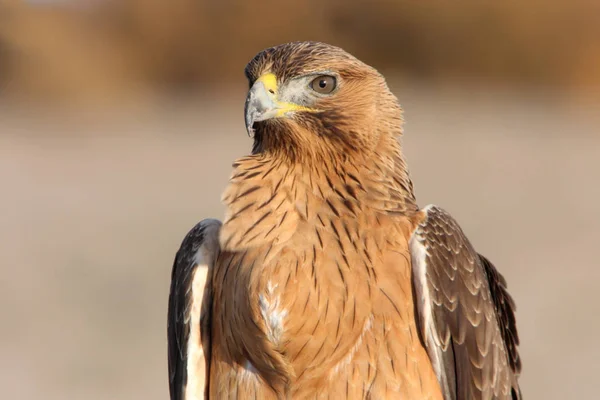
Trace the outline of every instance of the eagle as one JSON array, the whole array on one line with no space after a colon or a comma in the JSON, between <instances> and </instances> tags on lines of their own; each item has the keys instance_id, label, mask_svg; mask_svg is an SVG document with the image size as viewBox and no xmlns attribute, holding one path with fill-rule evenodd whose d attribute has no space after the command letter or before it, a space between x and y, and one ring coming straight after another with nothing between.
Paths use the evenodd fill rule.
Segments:
<instances>
[{"instance_id":1,"label":"eagle","mask_svg":"<svg viewBox=\"0 0 600 400\"><path fill-rule=\"evenodd\" d=\"M171 400L214 399L522 399L518 381L521 369L513 302L505 280L488 259L476 251L454 218L439 206L418 207L401 145L403 122L401 107L379 72L338 47L318 42L295 42L269 48L257 54L244 69L250 86L245 105L245 124L253 143L251 154L234 161L232 175L221 198L227 210L224 220L204 219L188 233L176 255L172 271L168 310L168 363Z\"/></svg>"}]
</instances>

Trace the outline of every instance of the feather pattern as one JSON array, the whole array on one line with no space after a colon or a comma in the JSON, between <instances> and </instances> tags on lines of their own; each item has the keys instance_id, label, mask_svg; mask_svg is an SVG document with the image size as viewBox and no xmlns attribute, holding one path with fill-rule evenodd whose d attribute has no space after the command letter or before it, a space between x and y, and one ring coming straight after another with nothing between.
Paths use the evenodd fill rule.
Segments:
<instances>
[{"instance_id":1,"label":"feather pattern","mask_svg":"<svg viewBox=\"0 0 600 400\"><path fill-rule=\"evenodd\" d=\"M207 312L210 308L208 304L211 300L210 291L210 285L204 285L207 271L212 265L218 254L218 231L221 225L220 221L207 219L196 225L186 236L175 258L172 270L171 285L169 298L167 334L168 338L168 353L169 387L172 400L189 400L201 398L204 391L205 369L205 362L210 358L210 351L205 351L211 346L206 340L211 336L204 334L209 330L210 316ZM201 343L201 335L205 342Z\"/></svg>"},{"instance_id":2,"label":"feather pattern","mask_svg":"<svg viewBox=\"0 0 600 400\"><path fill-rule=\"evenodd\" d=\"M419 337L416 323L411 285L408 237L413 221L394 212L404 207L401 198L395 200L382 184L378 193L363 189L373 184L371 171L363 171L349 164L340 164L328 170L322 164L317 175L315 167L281 163L278 159L259 154L237 160L230 184L223 196L228 211L220 233L221 253L212 274L213 298L213 315L211 381L210 393L217 398L230 396L233 390L238 397L278 398L289 396L293 398L326 397L328 393L347 393L349 398L396 398L440 399L439 386ZM252 365L256 379L248 380L248 365ZM397 191L392 180L387 184Z\"/></svg>"},{"instance_id":3,"label":"feather pattern","mask_svg":"<svg viewBox=\"0 0 600 400\"><path fill-rule=\"evenodd\" d=\"M258 54L245 69L251 87L262 76L270 76L271 103L288 82L321 73L335 74L339 86L330 96L303 94L314 103L299 105L303 111L253 123L254 143L252 154L237 160L222 199L227 211L222 225L218 222L203 222L186 237L174 263L169 308L169 368L172 399L198 399L201 394L189 382L201 374L196 353L199 329L206 369L205 396L211 398L250 399L327 399L332 393L343 399L463 399L504 398L512 390L519 390L515 380L520 367L512 300L506 291L505 282L489 262L474 252L453 220L440 211L419 211L401 147L402 110L380 73L335 46L312 42L297 42L270 48ZM195 278L201 269L207 276L203 293ZM201 316L198 324L197 309L201 298Z\"/></svg>"},{"instance_id":4,"label":"feather pattern","mask_svg":"<svg viewBox=\"0 0 600 400\"><path fill-rule=\"evenodd\" d=\"M520 391L517 380L522 366L517 352L518 338L514 315L514 302L506 290L506 281L488 260L476 252L456 222L447 212L436 206L427 206L423 211L424 216L411 238L411 251L413 259L414 280L422 334L446 399L521 399Z\"/></svg>"}]
</instances>

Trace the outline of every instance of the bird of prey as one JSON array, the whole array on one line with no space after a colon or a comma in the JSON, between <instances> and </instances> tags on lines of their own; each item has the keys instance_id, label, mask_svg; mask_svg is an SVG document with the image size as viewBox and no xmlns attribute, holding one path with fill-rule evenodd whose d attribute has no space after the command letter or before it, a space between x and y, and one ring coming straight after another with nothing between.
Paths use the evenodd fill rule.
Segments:
<instances>
[{"instance_id":1,"label":"bird of prey","mask_svg":"<svg viewBox=\"0 0 600 400\"><path fill-rule=\"evenodd\" d=\"M245 125L254 142L251 154L234 162L231 178L222 198L226 208L225 221L203 220L185 238L174 260L168 310L168 356L171 399L374 399L521 399L518 381L521 367L513 301L507 291L505 280L486 257L477 253L453 217L438 206L418 207L401 147L402 113L398 101L379 72L337 47L317 42L294 42L267 49L255 56L244 69L250 85L245 107Z\"/></svg>"}]
</instances>

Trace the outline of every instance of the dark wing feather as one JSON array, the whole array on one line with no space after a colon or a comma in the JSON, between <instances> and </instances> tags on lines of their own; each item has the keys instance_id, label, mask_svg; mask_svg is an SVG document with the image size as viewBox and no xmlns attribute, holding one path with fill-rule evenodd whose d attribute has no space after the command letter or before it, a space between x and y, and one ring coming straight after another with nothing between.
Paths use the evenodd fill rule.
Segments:
<instances>
[{"instance_id":1,"label":"dark wing feather","mask_svg":"<svg viewBox=\"0 0 600 400\"><path fill-rule=\"evenodd\" d=\"M505 278L499 273L491 262L483 255L479 254L480 260L485 270L490 287L491 295L495 305L497 318L507 350L510 364L513 371L520 374L521 368L521 360L518 351L519 339L516 324L515 314L516 306L514 301L507 290L507 284Z\"/></svg>"},{"instance_id":2,"label":"dark wing feather","mask_svg":"<svg viewBox=\"0 0 600 400\"><path fill-rule=\"evenodd\" d=\"M207 219L196 225L185 237L176 255L173 265L169 298L167 331L168 337L168 360L170 396L172 400L184 400L186 385L188 381L187 371L188 353L188 344L191 326L190 316L194 302L198 300L202 301L202 316L199 322L200 327L203 332L202 339L204 347L204 355L207 362L211 359L209 349L206 345L210 339L210 335L205 333L210 332L210 315L206 314L206 310L211 310L205 304L211 300L209 278L203 293L194 293L192 287L195 273L199 266L199 261L208 264L210 272L212 260L215 260L218 252L218 234L221 222Z\"/></svg>"},{"instance_id":3,"label":"dark wing feather","mask_svg":"<svg viewBox=\"0 0 600 400\"><path fill-rule=\"evenodd\" d=\"M521 365L517 350L518 340L514 314L514 302L506 290L506 282L490 262L476 252L455 220L443 210L434 206L429 206L424 209L426 216L413 233L410 243L413 265L413 277L420 327L427 350L441 385L445 400L510 399L521 399L518 381Z\"/></svg>"}]
</instances>

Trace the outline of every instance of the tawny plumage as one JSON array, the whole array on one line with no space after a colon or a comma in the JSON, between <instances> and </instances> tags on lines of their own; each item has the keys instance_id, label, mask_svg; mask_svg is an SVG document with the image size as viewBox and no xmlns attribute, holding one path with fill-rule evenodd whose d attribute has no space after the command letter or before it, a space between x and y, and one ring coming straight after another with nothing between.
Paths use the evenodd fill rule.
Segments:
<instances>
[{"instance_id":1,"label":"tawny plumage","mask_svg":"<svg viewBox=\"0 0 600 400\"><path fill-rule=\"evenodd\" d=\"M173 267L168 319L170 391L172 399L315 399L520 399L518 342L513 304L504 280L488 260L476 253L451 215L432 205L419 210L399 142L402 131L401 109L380 73L338 48L321 43L303 42L281 45L261 52L245 67L250 89L246 103L246 124L255 141L252 154L236 161L230 182L222 197L227 209L224 223L207 219L196 226L184 240Z\"/></svg>"}]
</instances>

